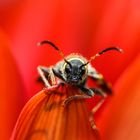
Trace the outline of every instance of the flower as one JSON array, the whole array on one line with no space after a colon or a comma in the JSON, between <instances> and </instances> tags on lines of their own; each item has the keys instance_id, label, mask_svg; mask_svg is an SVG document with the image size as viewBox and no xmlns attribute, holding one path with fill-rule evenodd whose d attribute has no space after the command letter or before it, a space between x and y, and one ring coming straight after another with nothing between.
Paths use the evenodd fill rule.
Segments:
<instances>
[{"instance_id":1,"label":"flower","mask_svg":"<svg viewBox=\"0 0 140 140\"><path fill-rule=\"evenodd\" d=\"M102 136L103 140L125 140L123 139L132 140L136 140L140 138L140 132L139 134L140 126L140 108L139 110L140 102L140 74L139 76L140 68L140 54L130 66L129 66L118 80L114 88L114 90L115 92L113 97L108 104L108 106L104 113L103 114L102 118L100 121ZM101 124L105 123L102 126Z\"/></svg>"},{"instance_id":2,"label":"flower","mask_svg":"<svg viewBox=\"0 0 140 140\"><path fill-rule=\"evenodd\" d=\"M6 140L10 137L16 121L19 113L23 105L24 99L25 98L23 94L23 87L22 82L17 66L13 57L10 51L7 37L3 31L1 29L0 31L0 72L0 115L0 139Z\"/></svg>"},{"instance_id":3,"label":"flower","mask_svg":"<svg viewBox=\"0 0 140 140\"><path fill-rule=\"evenodd\" d=\"M0 28L2 28L7 35L7 37L10 43L9 48L13 55L12 57L6 57L7 64L11 63L15 67L19 67L15 71L6 69L4 75L11 77L10 79L15 79L15 81L11 83L11 87L14 83L14 89L20 89L20 94L12 91L16 95L11 97L11 95L5 98L2 96L1 100L8 105L6 105L8 109L4 114L6 120L10 120L13 124L15 121L15 116L12 121L12 117L9 118L10 115L18 115L18 113L13 114L9 111L12 103L7 101L7 98L16 99L13 109L16 110L16 107L21 106L23 101L17 99L21 99L21 93L24 90L24 94L28 100L30 98L42 89L36 84L37 74L36 67L39 65L44 65L46 66L55 65L61 58L51 47L47 46L37 48L36 43L45 39L51 40L53 42L67 55L72 52L79 52L88 58L97 52L107 47L114 45L124 49L124 54L122 55L114 53L109 53L97 59L92 63L95 68L104 75L104 77L114 85L122 85L120 78L139 54L140 50L139 43L140 45L140 11L139 6L140 4L138 0L130 0L120 1L116 0L98 1L91 0L87 1L66 1L64 0L60 1L54 0L50 1L16 0L2 0L0 3ZM95 118L99 124L100 131L103 137L108 139L107 135L103 135L105 125L109 134L111 133L117 132L115 128L113 132L105 124L107 120L103 121L103 118L109 118L110 125L114 121L109 112L104 117L104 113L110 106L110 104L119 106L120 102L116 95L119 95L117 89L123 90L122 88L118 87L114 89L114 96L108 99L102 108L95 114ZM20 81L26 86L21 91L20 85ZM90 109L92 106L91 102L95 103L95 99L90 102ZM2 124L1 132L5 131ZM2 95L6 95L7 91L4 91ZM112 102L114 98L119 101ZM9 78L5 78L5 80L9 82ZM128 98L123 98L123 102ZM9 84L6 84L8 90ZM20 71L21 77L18 74ZM114 110L119 108L114 107ZM2 48L3 51L6 48ZM5 125L7 123L3 121ZM16 66L14 61L15 61L16 60ZM122 93L123 91L118 91ZM13 56L15 60L13 60ZM6 112L8 112L9 116Z\"/></svg>"},{"instance_id":4,"label":"flower","mask_svg":"<svg viewBox=\"0 0 140 140\"><path fill-rule=\"evenodd\" d=\"M24 139L33 140L46 140L44 139L51 140L91 140L89 139L96 140L100 140L99 136L97 132L91 128L89 121L89 113L83 100L75 100L71 101L68 105L63 105L63 103L66 98L76 94L81 94L79 90L77 88L64 85L63 87L59 87L59 91L58 89L53 89L53 91L49 91L49 89L46 89L41 91L33 97L30 100L26 105L22 111L20 115L14 130L11 140L26 140Z\"/></svg>"}]
</instances>

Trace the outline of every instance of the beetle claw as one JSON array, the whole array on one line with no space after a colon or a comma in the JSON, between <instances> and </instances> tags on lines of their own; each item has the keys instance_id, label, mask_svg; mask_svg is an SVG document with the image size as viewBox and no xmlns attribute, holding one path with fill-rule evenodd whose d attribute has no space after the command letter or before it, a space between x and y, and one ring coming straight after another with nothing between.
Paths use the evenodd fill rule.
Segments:
<instances>
[{"instance_id":1,"label":"beetle claw","mask_svg":"<svg viewBox=\"0 0 140 140\"><path fill-rule=\"evenodd\" d=\"M65 99L62 104L63 107L65 107L69 104L69 100L67 99Z\"/></svg>"}]
</instances>

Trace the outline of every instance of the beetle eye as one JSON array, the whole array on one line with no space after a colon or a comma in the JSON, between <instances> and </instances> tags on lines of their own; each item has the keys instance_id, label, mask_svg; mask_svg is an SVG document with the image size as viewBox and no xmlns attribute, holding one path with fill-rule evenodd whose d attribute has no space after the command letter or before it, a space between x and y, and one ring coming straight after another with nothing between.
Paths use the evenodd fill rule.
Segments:
<instances>
[{"instance_id":1,"label":"beetle eye","mask_svg":"<svg viewBox=\"0 0 140 140\"><path fill-rule=\"evenodd\" d=\"M81 70L81 75L84 75L85 73L85 68L83 66Z\"/></svg>"},{"instance_id":2,"label":"beetle eye","mask_svg":"<svg viewBox=\"0 0 140 140\"><path fill-rule=\"evenodd\" d=\"M71 68L70 67L66 67L65 70L66 73L70 73L71 72Z\"/></svg>"}]
</instances>

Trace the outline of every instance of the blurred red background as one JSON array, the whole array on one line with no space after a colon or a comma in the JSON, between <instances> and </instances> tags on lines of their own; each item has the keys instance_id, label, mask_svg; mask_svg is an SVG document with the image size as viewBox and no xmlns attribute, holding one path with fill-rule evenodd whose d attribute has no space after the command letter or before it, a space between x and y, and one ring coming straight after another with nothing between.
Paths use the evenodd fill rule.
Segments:
<instances>
[{"instance_id":1,"label":"blurred red background","mask_svg":"<svg viewBox=\"0 0 140 140\"><path fill-rule=\"evenodd\" d=\"M88 0L90 1L81 0L83 1L77 0L66 1L62 0L43 0L37 1L29 0L2 0L0 3L0 28L2 29L8 40L9 45L8 46L13 56L12 56L17 66L17 70L21 78L20 81L18 78L17 88L19 88L18 84L20 83L24 89L21 89L16 96L16 98L21 98L22 91L24 91L24 96L23 100L18 103L17 101L17 107L25 103L25 98L27 102L27 100L41 90L41 89L36 82L37 75L38 76L36 68L39 65L44 65L49 66L54 64L62 58L58 53L50 47L48 46L37 47L36 44L40 41L46 39L50 40L56 44L67 55L73 52L77 52L88 58L104 48L111 46L118 46L124 50L124 54L122 55L114 52L105 54L92 63L96 68L100 72L104 75L106 79L114 85L118 79L126 69L135 59L139 55L140 49L140 1L136 0L126 0L122 1L114 0L104 0L106 1L98 0ZM4 74L10 73L16 77L17 75L16 73L12 73L11 69L8 69ZM14 61L9 58L9 54L6 54L5 60L9 62ZM17 117L8 119L12 121L10 122L15 122L16 118ZM11 106L10 102L7 106ZM12 113L10 109L8 111ZM2 114L5 116L8 114ZM7 89L9 86L7 84ZM6 102L6 99L3 100Z\"/></svg>"}]
</instances>

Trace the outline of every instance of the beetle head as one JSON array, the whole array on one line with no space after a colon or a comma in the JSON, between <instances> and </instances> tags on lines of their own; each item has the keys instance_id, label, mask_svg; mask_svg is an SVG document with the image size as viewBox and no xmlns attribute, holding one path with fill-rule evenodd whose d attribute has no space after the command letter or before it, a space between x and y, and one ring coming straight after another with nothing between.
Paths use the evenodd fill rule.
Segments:
<instances>
[{"instance_id":1,"label":"beetle head","mask_svg":"<svg viewBox=\"0 0 140 140\"><path fill-rule=\"evenodd\" d=\"M67 61L70 63L65 63L63 68L63 72L65 76L66 82L70 84L74 84L75 85L80 83L84 81L83 80L86 78L87 72L87 66L83 66L84 62L80 59L78 58L74 58Z\"/></svg>"}]
</instances>

